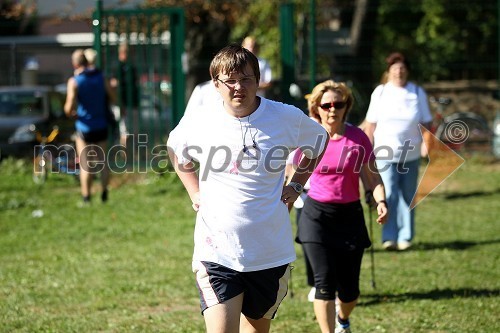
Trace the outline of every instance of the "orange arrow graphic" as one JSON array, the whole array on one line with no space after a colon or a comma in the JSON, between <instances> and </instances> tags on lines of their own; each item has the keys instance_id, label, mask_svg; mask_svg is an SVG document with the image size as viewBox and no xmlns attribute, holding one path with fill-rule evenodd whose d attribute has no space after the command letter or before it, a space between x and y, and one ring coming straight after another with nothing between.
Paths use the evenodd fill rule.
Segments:
<instances>
[{"instance_id":1,"label":"orange arrow graphic","mask_svg":"<svg viewBox=\"0 0 500 333\"><path fill-rule=\"evenodd\" d=\"M424 144L428 152L429 162L421 178L415 194L410 205L410 209L414 208L462 165L465 161L463 158L441 141L423 126L419 125Z\"/></svg>"}]
</instances>

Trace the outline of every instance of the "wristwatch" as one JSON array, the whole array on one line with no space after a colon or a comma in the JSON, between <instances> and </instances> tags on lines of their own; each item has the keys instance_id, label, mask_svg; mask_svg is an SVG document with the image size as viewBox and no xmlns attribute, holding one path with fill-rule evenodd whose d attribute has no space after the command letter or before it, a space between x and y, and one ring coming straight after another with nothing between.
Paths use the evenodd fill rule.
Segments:
<instances>
[{"instance_id":1,"label":"wristwatch","mask_svg":"<svg viewBox=\"0 0 500 333\"><path fill-rule=\"evenodd\" d=\"M303 192L304 188L305 187L301 184L296 182L290 182L288 185L292 187L298 194L301 194Z\"/></svg>"}]
</instances>

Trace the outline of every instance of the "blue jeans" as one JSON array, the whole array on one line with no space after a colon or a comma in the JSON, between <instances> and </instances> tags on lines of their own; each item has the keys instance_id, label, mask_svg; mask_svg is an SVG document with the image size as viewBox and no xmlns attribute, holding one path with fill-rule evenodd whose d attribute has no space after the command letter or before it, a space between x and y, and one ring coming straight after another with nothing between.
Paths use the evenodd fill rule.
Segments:
<instances>
[{"instance_id":1,"label":"blue jeans","mask_svg":"<svg viewBox=\"0 0 500 333\"><path fill-rule=\"evenodd\" d=\"M418 175L420 160L408 161L401 163L396 163L381 161L377 161L377 165L385 187L386 197L389 213L387 223L383 225L382 234L382 242L389 241L399 242L404 241L411 241L414 236L414 223L415 213L414 209L409 210L411 202L416 192Z\"/></svg>"}]
</instances>

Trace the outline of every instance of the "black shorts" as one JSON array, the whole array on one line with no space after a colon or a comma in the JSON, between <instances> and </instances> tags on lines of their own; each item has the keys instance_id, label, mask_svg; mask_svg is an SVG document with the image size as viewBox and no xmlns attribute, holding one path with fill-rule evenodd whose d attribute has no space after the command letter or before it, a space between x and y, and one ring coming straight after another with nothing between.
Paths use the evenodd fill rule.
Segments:
<instances>
[{"instance_id":1,"label":"black shorts","mask_svg":"<svg viewBox=\"0 0 500 333\"><path fill-rule=\"evenodd\" d=\"M257 320L263 318L270 319L274 318L277 309L287 293L290 274L290 264L258 271L246 272L239 272L218 264L210 262L202 261L193 263L193 270L196 275L197 286L200 295L201 307L201 313L209 307L222 303L244 292L243 304L241 313L250 318Z\"/></svg>"},{"instance_id":2,"label":"black shorts","mask_svg":"<svg viewBox=\"0 0 500 333\"><path fill-rule=\"evenodd\" d=\"M359 285L359 281L361 265L364 249L350 250L329 247L318 243L309 243L307 242L302 244L305 253L310 262L314 277L314 285L316 288L315 298L322 300L333 300L337 297L344 302L351 302L357 299L360 293Z\"/></svg>"},{"instance_id":3,"label":"black shorts","mask_svg":"<svg viewBox=\"0 0 500 333\"><path fill-rule=\"evenodd\" d=\"M327 244L332 247L352 250L368 248L371 244L365 223L363 209L360 201L342 204L321 203L307 196L304 204L298 224L297 238L297 242L313 242Z\"/></svg>"},{"instance_id":4,"label":"black shorts","mask_svg":"<svg viewBox=\"0 0 500 333\"><path fill-rule=\"evenodd\" d=\"M336 293L343 302L351 302L359 296L359 277L362 257L365 249L371 245L364 219L363 209L359 201L342 204L321 203L309 197L305 201L299 222L297 237L298 242L302 243L305 254L310 261L314 276L314 284L316 288L316 299L333 300Z\"/></svg>"},{"instance_id":5,"label":"black shorts","mask_svg":"<svg viewBox=\"0 0 500 333\"><path fill-rule=\"evenodd\" d=\"M106 129L91 131L84 133L80 131L77 132L79 137L85 141L87 143L98 143L107 140L108 136L108 130L106 127Z\"/></svg>"}]
</instances>

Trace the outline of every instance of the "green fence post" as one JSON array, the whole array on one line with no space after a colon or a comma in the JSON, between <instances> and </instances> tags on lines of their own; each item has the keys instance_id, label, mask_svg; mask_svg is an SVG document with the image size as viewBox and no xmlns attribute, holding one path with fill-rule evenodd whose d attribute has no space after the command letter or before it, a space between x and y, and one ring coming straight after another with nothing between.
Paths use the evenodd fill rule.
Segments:
<instances>
[{"instance_id":1,"label":"green fence post","mask_svg":"<svg viewBox=\"0 0 500 333\"><path fill-rule=\"evenodd\" d=\"M117 50L122 42L127 41L131 54L135 51L135 56L127 60L137 68L137 90L132 86L131 71L126 72L129 78L125 91L121 91L122 86L118 86L118 95L125 94L125 100L120 103L122 107L132 110L127 115L127 127L131 133L140 134L148 133L155 142L163 139L165 134L180 121L185 109L185 74L182 67L182 59L184 52L185 24L184 9L179 7L169 7L150 9L118 9L106 10L102 8L102 0L96 0L96 10L93 15L94 21L94 46L100 57L105 56L107 70L117 63L117 59L110 59L110 48L112 44ZM170 75L171 87L171 100L164 103L170 103L169 113L170 117L162 115L163 111L162 97L159 91L163 79ZM168 31L170 35L170 43L163 44L162 33ZM136 113L133 107L133 94L137 94L139 102ZM125 80L120 71L116 73L119 83ZM157 30L156 21L162 22L157 36L153 33ZM170 95L169 87L163 86L164 93ZM101 35L106 37L106 44L102 45ZM161 118L164 123L160 124L153 118ZM107 48L105 54L101 55L102 46ZM109 40L114 33L116 39ZM142 95L143 88L148 90ZM168 62L166 66L162 66L164 62ZM158 105L161 110L155 110ZM164 49L167 56L164 56Z\"/></svg>"},{"instance_id":2,"label":"green fence post","mask_svg":"<svg viewBox=\"0 0 500 333\"><path fill-rule=\"evenodd\" d=\"M92 23L93 27L94 39L93 47L96 52L97 52L96 63L95 63L98 68L101 68L101 44L102 22L102 0L96 0L96 10L93 14L93 19Z\"/></svg>"},{"instance_id":3,"label":"green fence post","mask_svg":"<svg viewBox=\"0 0 500 333\"><path fill-rule=\"evenodd\" d=\"M310 79L310 92L316 84L316 7L315 0L310 0L310 11L309 44L309 57Z\"/></svg>"},{"instance_id":4,"label":"green fence post","mask_svg":"<svg viewBox=\"0 0 500 333\"><path fill-rule=\"evenodd\" d=\"M281 47L281 62L282 68L281 89L281 93L283 101L290 104L293 102L289 90L290 85L295 82L295 58L294 35L295 30L294 23L294 5L290 3L280 5L280 25Z\"/></svg>"},{"instance_id":5,"label":"green fence post","mask_svg":"<svg viewBox=\"0 0 500 333\"><path fill-rule=\"evenodd\" d=\"M182 9L178 9L173 11L170 17L171 29L171 43L170 45L172 58L170 63L172 87L172 128L178 124L185 110L185 78L182 63L182 58L184 51L185 20L184 16L184 12Z\"/></svg>"}]
</instances>

